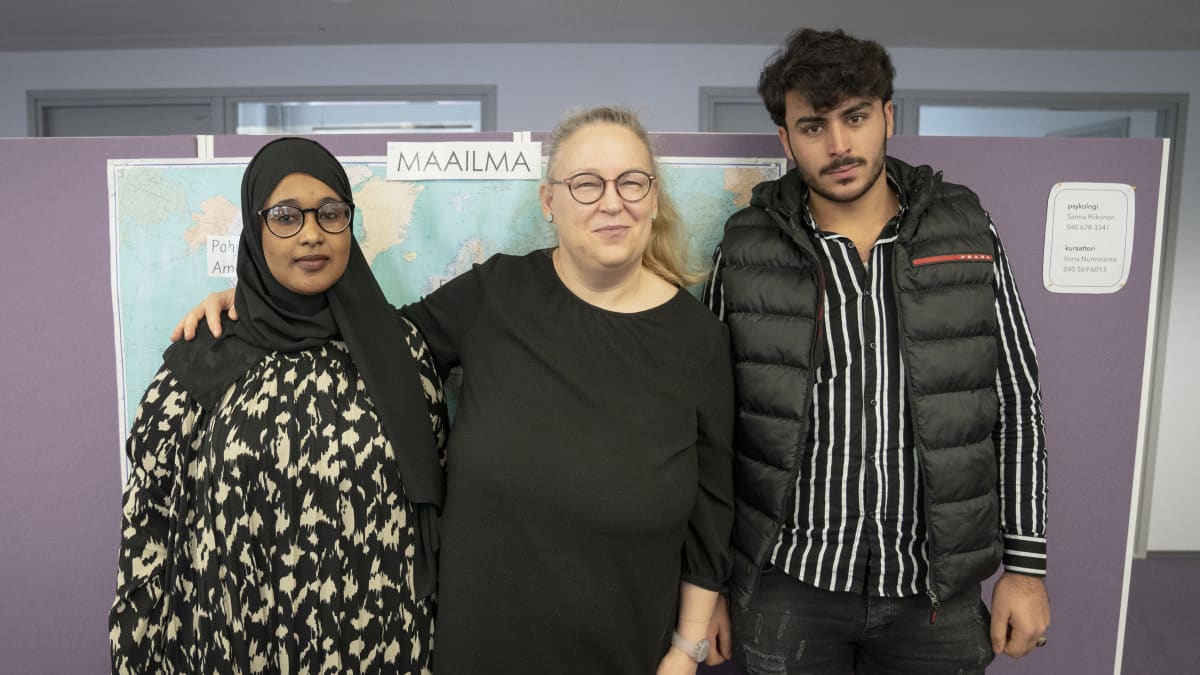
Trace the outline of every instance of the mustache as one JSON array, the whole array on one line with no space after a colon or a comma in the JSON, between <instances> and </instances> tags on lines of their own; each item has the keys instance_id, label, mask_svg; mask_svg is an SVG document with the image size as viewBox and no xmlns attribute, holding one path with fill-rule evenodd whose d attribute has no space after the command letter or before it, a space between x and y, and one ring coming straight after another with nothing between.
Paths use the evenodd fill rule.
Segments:
<instances>
[{"instance_id":1,"label":"mustache","mask_svg":"<svg viewBox=\"0 0 1200 675\"><path fill-rule=\"evenodd\" d=\"M866 160L858 157L843 157L833 162L821 169L821 174L831 173L847 167L866 164Z\"/></svg>"}]
</instances>

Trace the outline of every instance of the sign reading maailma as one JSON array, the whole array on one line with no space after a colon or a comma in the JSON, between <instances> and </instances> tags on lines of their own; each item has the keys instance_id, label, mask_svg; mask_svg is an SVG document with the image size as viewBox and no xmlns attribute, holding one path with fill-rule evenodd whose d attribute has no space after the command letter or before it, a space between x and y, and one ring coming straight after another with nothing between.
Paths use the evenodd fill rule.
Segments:
<instances>
[{"instance_id":1,"label":"sign reading maailma","mask_svg":"<svg viewBox=\"0 0 1200 675\"><path fill-rule=\"evenodd\" d=\"M387 180L541 180L541 143L535 142L388 142L387 147Z\"/></svg>"}]
</instances>

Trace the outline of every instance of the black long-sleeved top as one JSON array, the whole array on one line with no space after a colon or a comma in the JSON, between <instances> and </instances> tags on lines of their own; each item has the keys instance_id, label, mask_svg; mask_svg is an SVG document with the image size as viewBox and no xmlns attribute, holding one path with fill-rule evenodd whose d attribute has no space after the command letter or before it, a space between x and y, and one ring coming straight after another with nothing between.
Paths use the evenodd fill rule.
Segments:
<instances>
[{"instance_id":1,"label":"black long-sleeved top","mask_svg":"<svg viewBox=\"0 0 1200 675\"><path fill-rule=\"evenodd\" d=\"M637 313L616 313L590 305L572 294L557 277L548 250L517 257L498 254L403 311L419 326L442 370L461 364L464 379L447 451L447 496L443 514L434 672L440 675L553 673L635 675L653 672L665 652L675 623L681 580L716 591L725 581L730 569L729 537L732 524L732 375L725 327L684 290L660 306Z\"/></svg>"}]
</instances>

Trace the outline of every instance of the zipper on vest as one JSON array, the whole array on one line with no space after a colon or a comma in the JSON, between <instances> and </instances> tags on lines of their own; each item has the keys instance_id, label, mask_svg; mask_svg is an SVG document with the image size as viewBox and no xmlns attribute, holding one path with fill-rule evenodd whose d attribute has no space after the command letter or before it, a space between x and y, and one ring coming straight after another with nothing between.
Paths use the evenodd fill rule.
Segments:
<instances>
[{"instance_id":1,"label":"zipper on vest","mask_svg":"<svg viewBox=\"0 0 1200 675\"><path fill-rule=\"evenodd\" d=\"M935 572L934 537L929 522L929 491L927 483L927 472L918 434L914 423L914 449L924 496L923 513L926 523L926 544L929 555L927 582L928 588L926 592L931 604L930 624L935 624L940 603L936 591ZM900 308L899 297L896 297L896 324L899 342L899 350L905 362L912 363L905 348L907 335L903 312ZM900 267L897 263L897 252L902 248L901 243L898 239L892 250L892 273L894 289L900 285L895 283ZM913 377L905 378L910 415L914 404ZM895 295L900 295L894 291Z\"/></svg>"},{"instance_id":2,"label":"zipper on vest","mask_svg":"<svg viewBox=\"0 0 1200 675\"><path fill-rule=\"evenodd\" d=\"M815 338L810 348L810 376L808 386L811 390L814 381L823 342L823 318L825 306L825 279L820 262L815 253L799 243L795 242L802 255L813 265L817 272L818 290ZM787 218L778 210L763 206L763 211L775 221L780 230L795 241L793 234L788 226ZM752 596L758 589L761 580L761 568L766 559L753 561L760 569L754 576L750 583L749 595ZM783 527L782 521L778 520L774 523L770 539L773 544L778 538ZM796 473L789 476L789 487L794 487L796 482ZM799 443L803 443L804 439L802 434ZM781 503L779 510L782 514L783 508ZM799 462L795 471L799 473ZM788 492L784 491L786 502ZM769 552L771 545L767 547Z\"/></svg>"},{"instance_id":3,"label":"zipper on vest","mask_svg":"<svg viewBox=\"0 0 1200 675\"><path fill-rule=\"evenodd\" d=\"M825 307L826 283L824 272L820 260L814 251L810 251L802 245L797 245L802 255L809 260L816 270L818 286L818 296L815 316L816 328L814 341L810 353L810 360L811 368L814 375L823 358L824 327L823 323ZM787 221L782 213L769 207L762 207L767 214L776 220L782 231L790 236L791 232L787 225ZM802 237L808 235L802 233Z\"/></svg>"}]
</instances>

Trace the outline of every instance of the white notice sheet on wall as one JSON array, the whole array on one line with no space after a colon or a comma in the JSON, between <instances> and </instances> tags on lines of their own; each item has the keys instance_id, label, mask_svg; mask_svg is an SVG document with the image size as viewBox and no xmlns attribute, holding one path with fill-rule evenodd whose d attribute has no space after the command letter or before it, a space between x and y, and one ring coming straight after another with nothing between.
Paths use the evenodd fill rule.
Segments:
<instances>
[{"instance_id":1,"label":"white notice sheet on wall","mask_svg":"<svg viewBox=\"0 0 1200 675\"><path fill-rule=\"evenodd\" d=\"M1048 198L1043 280L1048 291L1060 293L1113 293L1124 287L1129 275L1134 233L1134 187L1124 184L1071 182L1055 184Z\"/></svg>"}]
</instances>

